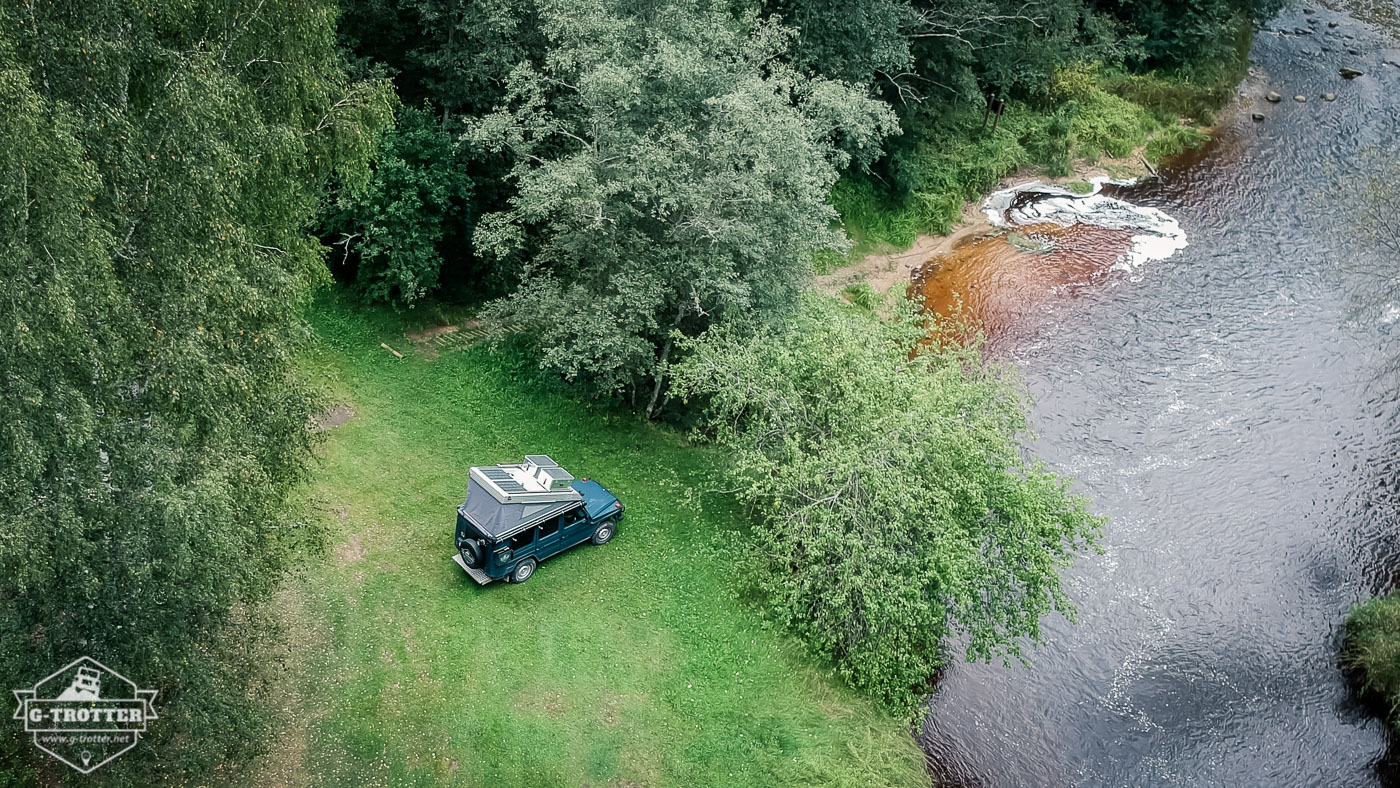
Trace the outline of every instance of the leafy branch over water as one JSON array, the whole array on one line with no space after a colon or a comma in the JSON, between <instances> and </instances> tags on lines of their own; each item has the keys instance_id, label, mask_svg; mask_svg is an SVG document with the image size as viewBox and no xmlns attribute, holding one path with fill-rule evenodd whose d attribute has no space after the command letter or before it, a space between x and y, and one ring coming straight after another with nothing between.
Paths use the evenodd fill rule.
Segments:
<instances>
[{"instance_id":1,"label":"leafy branch over water","mask_svg":"<svg viewBox=\"0 0 1400 788\"><path fill-rule=\"evenodd\" d=\"M1055 612L1074 617L1059 576L1079 552L1094 547L1104 521L1089 512L1087 499L1068 493L1068 482L1026 456L1026 400L1020 381L1006 368L983 363L979 346L945 340L968 333L960 325L939 325L932 338L916 304L893 298L884 306L894 317L885 320L812 294L791 321L782 327L760 330L752 340L722 326L684 345L689 354L674 373L677 390L706 401L706 435L733 451L732 475L757 521L742 566L778 621L802 637L814 652L834 662L844 679L900 710L915 710L955 640L965 642L969 659L1023 659L1023 643L1039 641L1041 619Z\"/></svg>"}]
</instances>

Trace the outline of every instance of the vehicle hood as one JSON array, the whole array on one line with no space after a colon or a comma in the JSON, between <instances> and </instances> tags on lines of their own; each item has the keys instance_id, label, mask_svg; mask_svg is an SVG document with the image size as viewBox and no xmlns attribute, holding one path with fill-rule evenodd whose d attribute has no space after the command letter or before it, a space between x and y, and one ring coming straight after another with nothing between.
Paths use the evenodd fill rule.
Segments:
<instances>
[{"instance_id":1,"label":"vehicle hood","mask_svg":"<svg viewBox=\"0 0 1400 788\"><path fill-rule=\"evenodd\" d=\"M574 481L571 486L582 495L584 507L589 518L594 520L606 515L616 508L620 508L618 498L596 481L586 480Z\"/></svg>"}]
</instances>

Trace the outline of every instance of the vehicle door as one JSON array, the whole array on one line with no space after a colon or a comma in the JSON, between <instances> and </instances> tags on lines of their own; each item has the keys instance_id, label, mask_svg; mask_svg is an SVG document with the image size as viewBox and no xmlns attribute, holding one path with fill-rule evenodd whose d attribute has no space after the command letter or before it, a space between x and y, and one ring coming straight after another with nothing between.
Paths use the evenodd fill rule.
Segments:
<instances>
[{"instance_id":1,"label":"vehicle door","mask_svg":"<svg viewBox=\"0 0 1400 788\"><path fill-rule=\"evenodd\" d=\"M536 527L537 531L535 546L535 555L542 560L558 552L561 548L561 517L556 516L548 519Z\"/></svg>"},{"instance_id":2,"label":"vehicle door","mask_svg":"<svg viewBox=\"0 0 1400 788\"><path fill-rule=\"evenodd\" d=\"M561 546L565 548L575 545L591 537L594 529L592 521L587 517L583 506L563 515Z\"/></svg>"},{"instance_id":3,"label":"vehicle door","mask_svg":"<svg viewBox=\"0 0 1400 788\"><path fill-rule=\"evenodd\" d=\"M529 528L511 537L507 543L509 558L500 563L501 568L508 569L521 559L535 555L535 528Z\"/></svg>"}]
</instances>

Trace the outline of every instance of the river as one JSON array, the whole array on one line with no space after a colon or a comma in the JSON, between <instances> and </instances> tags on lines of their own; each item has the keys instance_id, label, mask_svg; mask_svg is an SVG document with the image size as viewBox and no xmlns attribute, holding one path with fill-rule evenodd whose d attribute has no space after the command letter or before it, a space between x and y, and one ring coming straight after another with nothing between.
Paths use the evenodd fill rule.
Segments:
<instances>
[{"instance_id":1,"label":"river","mask_svg":"<svg viewBox=\"0 0 1400 788\"><path fill-rule=\"evenodd\" d=\"M1400 42L1349 16L1318 7L1312 26L1300 7L1268 23L1255 39L1252 75L1240 90L1257 101L1227 113L1210 147L1165 169L1163 181L1118 191L1119 197L1164 211L1179 220L1190 245L1169 258L1106 274L1037 305L1006 353L1023 372L1034 400L1035 453L1068 474L1108 519L1103 555L1081 559L1067 579L1080 621L1048 620L1044 646L1028 651L1031 667L956 663L941 677L919 736L936 780L944 784L1004 786L1111 785L1372 785L1397 783L1383 722L1353 701L1337 662L1341 623L1349 605L1391 585L1400 566L1395 386L1375 382L1384 339L1400 340L1395 319L1355 313L1369 282L1346 263L1368 262L1347 233L1364 182L1354 164L1362 152L1400 135L1400 70ZM1343 81L1337 68L1351 65L1366 74ZM1279 105L1262 101L1270 88L1285 96Z\"/></svg>"}]
</instances>

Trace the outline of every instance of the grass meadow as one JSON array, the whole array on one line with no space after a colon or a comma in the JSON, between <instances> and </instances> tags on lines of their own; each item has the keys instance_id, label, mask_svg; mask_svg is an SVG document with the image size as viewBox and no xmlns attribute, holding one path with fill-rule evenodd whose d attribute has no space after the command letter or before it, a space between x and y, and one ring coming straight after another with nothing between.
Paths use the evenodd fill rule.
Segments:
<instances>
[{"instance_id":1,"label":"grass meadow","mask_svg":"<svg viewBox=\"0 0 1400 788\"><path fill-rule=\"evenodd\" d=\"M355 305L334 291L319 302L311 320L318 339L304 366L334 403L354 408L353 419L327 431L307 498L326 521L328 548L281 595L278 608L287 628L287 677L277 691L282 727L256 773L234 775L234 782L333 786L766 785L928 785L921 755L904 722L877 709L761 621L730 571L731 552L742 549L740 513L716 491L720 455L614 407L572 398L544 381L524 357L478 345L431 356L404 339L423 319ZM548 560L527 584L477 586L452 561L452 528L471 465L517 462L525 453L547 453L578 476L599 479L627 504L627 513L616 538L602 548L586 544ZM379 347L383 341L407 353L401 361Z\"/></svg>"}]
</instances>

